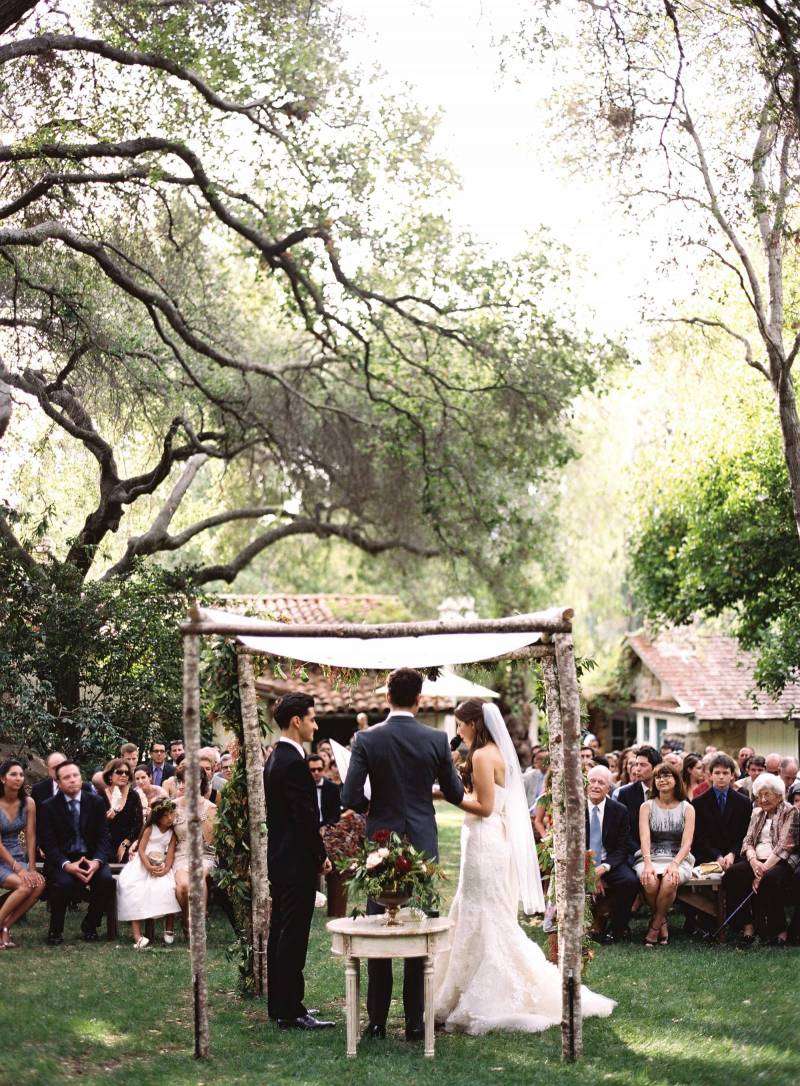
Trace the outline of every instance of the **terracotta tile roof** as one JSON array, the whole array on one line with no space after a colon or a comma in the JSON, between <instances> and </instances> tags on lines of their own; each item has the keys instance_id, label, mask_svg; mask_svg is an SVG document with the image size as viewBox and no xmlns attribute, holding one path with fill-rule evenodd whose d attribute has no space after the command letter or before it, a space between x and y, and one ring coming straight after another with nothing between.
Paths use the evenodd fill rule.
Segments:
<instances>
[{"instance_id":1,"label":"terracotta tile roof","mask_svg":"<svg viewBox=\"0 0 800 1086\"><path fill-rule=\"evenodd\" d=\"M219 597L224 607L232 611L256 613L260 617L267 614L277 620L303 624L321 624L339 621L372 622L381 621L382 613L388 609L397 610L401 605L397 597L387 595L309 594L273 594L259 595L227 594Z\"/></svg>"},{"instance_id":2,"label":"terracotta tile roof","mask_svg":"<svg viewBox=\"0 0 800 1086\"><path fill-rule=\"evenodd\" d=\"M283 679L263 676L255 681L258 694L270 701L289 692L304 692L314 697L317 715L345 715L360 712L383 715L389 710L385 694L376 694L374 690L384 684L385 676L378 674L363 675L357 685L337 683L335 678L329 678L316 669L307 668L308 682L290 677ZM450 699L423 697L420 704L420 712L446 712L455 708L455 701Z\"/></svg>"},{"instance_id":3,"label":"terracotta tile roof","mask_svg":"<svg viewBox=\"0 0 800 1086\"><path fill-rule=\"evenodd\" d=\"M682 714L687 711L683 708L672 698L661 699L657 698L652 698L636 702L631 705L631 708L647 711L655 712L678 713Z\"/></svg>"},{"instance_id":4,"label":"terracotta tile roof","mask_svg":"<svg viewBox=\"0 0 800 1086\"><path fill-rule=\"evenodd\" d=\"M679 705L678 711L691 713L699 720L777 720L788 715L800 719L800 684L789 684L778 699L774 700L759 691L754 701L754 655L741 649L733 638L700 632L694 627L666 629L652 640L641 634L629 635L625 642L658 679Z\"/></svg>"}]
</instances>

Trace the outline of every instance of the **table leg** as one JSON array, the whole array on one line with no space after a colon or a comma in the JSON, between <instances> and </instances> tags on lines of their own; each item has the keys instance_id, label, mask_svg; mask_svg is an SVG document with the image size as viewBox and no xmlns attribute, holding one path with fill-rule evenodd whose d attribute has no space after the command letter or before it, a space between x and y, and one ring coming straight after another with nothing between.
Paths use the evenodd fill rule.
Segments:
<instances>
[{"instance_id":1,"label":"table leg","mask_svg":"<svg viewBox=\"0 0 800 1086\"><path fill-rule=\"evenodd\" d=\"M424 1056L430 1058L434 1057L434 1021L433 988L434 961L432 955L425 956L424 971Z\"/></svg>"},{"instance_id":2,"label":"table leg","mask_svg":"<svg viewBox=\"0 0 800 1086\"><path fill-rule=\"evenodd\" d=\"M359 979L359 960L348 956L345 963L346 997L346 1057L355 1057L357 1053L359 1026L359 1006L358 1001Z\"/></svg>"},{"instance_id":3,"label":"table leg","mask_svg":"<svg viewBox=\"0 0 800 1086\"><path fill-rule=\"evenodd\" d=\"M355 1000L356 1004L355 1021L355 1026L356 1040L360 1041L361 1036L360 1021L360 1003L361 999L360 994L361 990L360 979L361 981L360 959L354 958L353 960L356 972L355 981Z\"/></svg>"}]
</instances>

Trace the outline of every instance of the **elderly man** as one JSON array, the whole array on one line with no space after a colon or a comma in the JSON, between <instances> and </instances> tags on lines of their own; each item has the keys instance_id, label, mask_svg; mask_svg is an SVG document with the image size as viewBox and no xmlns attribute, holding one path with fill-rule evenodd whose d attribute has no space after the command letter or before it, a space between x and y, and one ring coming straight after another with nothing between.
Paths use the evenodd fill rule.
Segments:
<instances>
[{"instance_id":1,"label":"elderly man","mask_svg":"<svg viewBox=\"0 0 800 1086\"><path fill-rule=\"evenodd\" d=\"M737 757L737 764L738 768L737 775L737 779L741 779L746 776L747 765L748 759L752 757L755 753L754 749L748 746L743 746L739 751Z\"/></svg>"},{"instance_id":2,"label":"elderly man","mask_svg":"<svg viewBox=\"0 0 800 1086\"><path fill-rule=\"evenodd\" d=\"M776 752L772 752L767 755L765 760L766 772L775 775L779 775L782 756Z\"/></svg>"},{"instance_id":3,"label":"elderly man","mask_svg":"<svg viewBox=\"0 0 800 1086\"><path fill-rule=\"evenodd\" d=\"M632 904L639 890L639 881L628 861L632 848L627 807L608 797L613 781L608 767L596 766L588 771L586 822L586 840L594 855L595 871L598 879L596 896L593 903L593 922L591 934L596 941L608 943L622 940L627 934ZM605 916L611 914L611 933L604 934Z\"/></svg>"},{"instance_id":4,"label":"elderly man","mask_svg":"<svg viewBox=\"0 0 800 1086\"><path fill-rule=\"evenodd\" d=\"M798 773L798 763L797 758L791 757L784 757L781 761L779 769L779 774L784 783L785 788L787 792L797 779Z\"/></svg>"},{"instance_id":5,"label":"elderly man","mask_svg":"<svg viewBox=\"0 0 800 1086\"><path fill-rule=\"evenodd\" d=\"M737 922L741 919L743 923L740 945L750 946L757 934L762 942L768 945L785 946L787 938L785 919L785 908L791 887L793 874L800 862L798 847L798 828L800 824L800 811L785 801L785 787L780 777L764 772L752 785L756 803L742 847L743 860L729 868L723 879L729 913L745 901L752 889L756 895L740 911Z\"/></svg>"}]
</instances>

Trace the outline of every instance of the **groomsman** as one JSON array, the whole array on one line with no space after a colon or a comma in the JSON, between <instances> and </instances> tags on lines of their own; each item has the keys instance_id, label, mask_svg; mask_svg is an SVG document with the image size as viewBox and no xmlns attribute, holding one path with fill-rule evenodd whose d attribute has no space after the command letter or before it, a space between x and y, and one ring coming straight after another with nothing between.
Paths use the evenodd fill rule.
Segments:
<instances>
[{"instance_id":1,"label":"groomsman","mask_svg":"<svg viewBox=\"0 0 800 1086\"><path fill-rule=\"evenodd\" d=\"M334 1026L332 1022L319 1020L308 1012L304 1004L304 970L319 875L332 870L319 831L320 820L315 787L307 765L303 742L310 742L316 731L314 699L307 694L288 694L274 705L273 715L282 733L264 770L268 833L268 867L272 904L268 948L268 1013L281 1029L315 1030Z\"/></svg>"}]
</instances>

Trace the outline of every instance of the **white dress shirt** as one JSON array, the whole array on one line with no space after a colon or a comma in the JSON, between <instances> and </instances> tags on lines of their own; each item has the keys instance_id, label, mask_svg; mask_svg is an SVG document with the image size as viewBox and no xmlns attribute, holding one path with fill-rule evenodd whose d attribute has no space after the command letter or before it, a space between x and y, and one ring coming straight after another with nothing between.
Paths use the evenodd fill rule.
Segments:
<instances>
[{"instance_id":1,"label":"white dress shirt","mask_svg":"<svg viewBox=\"0 0 800 1086\"><path fill-rule=\"evenodd\" d=\"M278 742L281 743L286 743L292 745L300 754L305 761L306 753L302 745L287 736L281 736Z\"/></svg>"},{"instance_id":2,"label":"white dress shirt","mask_svg":"<svg viewBox=\"0 0 800 1086\"><path fill-rule=\"evenodd\" d=\"M606 799L604 798L599 804L595 804L589 799L588 806L590 828L593 815L593 811L597 809L601 832L603 827ZM602 851L601 863L596 866L604 866L608 870L609 866L605 861L605 847Z\"/></svg>"}]
</instances>

